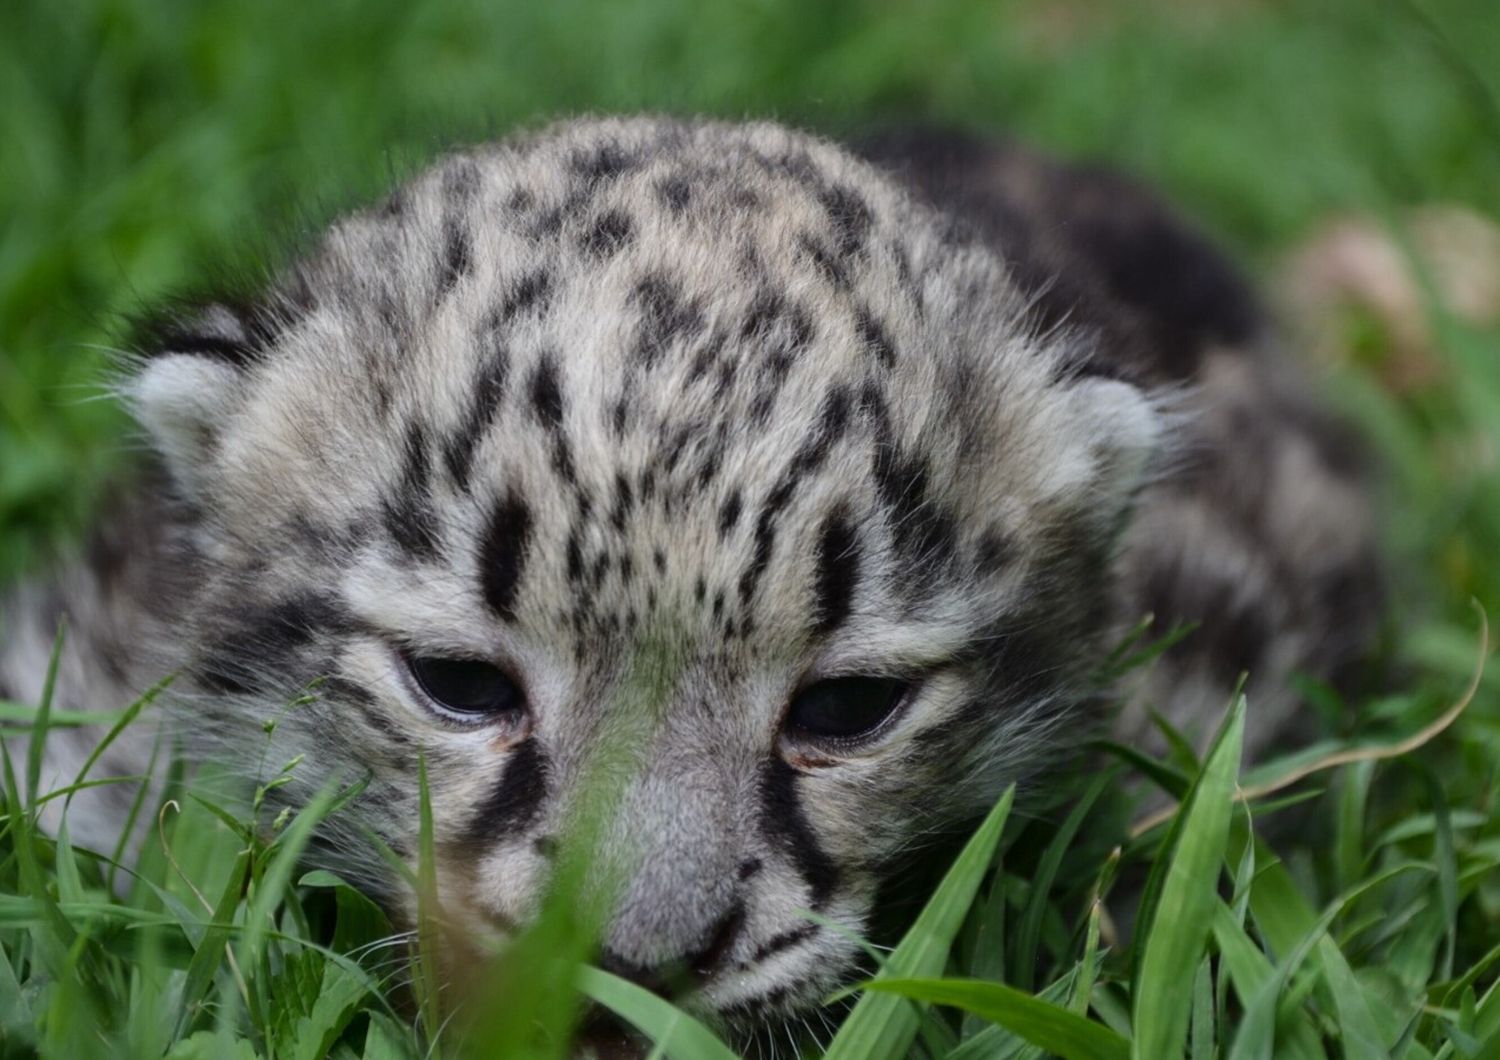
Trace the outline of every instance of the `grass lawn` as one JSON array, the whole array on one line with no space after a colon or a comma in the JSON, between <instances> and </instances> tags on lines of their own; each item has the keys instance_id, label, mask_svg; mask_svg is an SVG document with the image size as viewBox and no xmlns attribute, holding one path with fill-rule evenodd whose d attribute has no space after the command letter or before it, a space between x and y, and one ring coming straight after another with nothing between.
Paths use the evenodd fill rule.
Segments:
<instances>
[{"instance_id":1,"label":"grass lawn","mask_svg":"<svg viewBox=\"0 0 1500 1060\"><path fill-rule=\"evenodd\" d=\"M1500 220L1500 14L1493 0L1041 0L1035 3L938 0L697 0L423 3L410 0L11 0L0 5L0 582L40 566L80 534L98 488L133 445L121 412L100 396L121 317L213 274L260 276L334 209L368 198L445 147L580 110L652 109L777 117L835 133L913 119L1012 133L1066 155L1105 158L1160 186L1272 288L1285 284L1288 254L1341 214L1366 217L1418 277L1420 346L1379 314L1347 309L1328 316L1327 388L1366 431L1381 461L1393 601L1380 698L1350 704L1311 688L1328 740L1312 751L1238 772L1239 709L1230 709L1212 754L1132 761L1047 812L1003 802L977 832L851 1012L825 1053L830 1057L1342 1057L1500 1058L1500 820L1500 675L1485 671L1484 614L1500 622L1500 323L1454 306L1413 222L1416 207L1453 203ZM330 792L287 821L180 796L125 898L111 893L108 859L35 831L31 769L20 768L0 788L0 1056L415 1057L443 1054L561 1056L585 994L639 1026L665 1055L686 1060L735 1054L669 1004L577 962L588 953L588 928L564 893L485 979L484 1018L448 1020L427 928L392 942L382 913L338 878L295 868L312 826L350 793ZM1116 792L1130 779L1182 798L1182 811L1136 829ZM1133 939L1120 939L1098 901L1122 876L1145 881ZM0 704L0 734L49 725L45 708ZM1392 367L1417 356L1415 377Z\"/></svg>"}]
</instances>

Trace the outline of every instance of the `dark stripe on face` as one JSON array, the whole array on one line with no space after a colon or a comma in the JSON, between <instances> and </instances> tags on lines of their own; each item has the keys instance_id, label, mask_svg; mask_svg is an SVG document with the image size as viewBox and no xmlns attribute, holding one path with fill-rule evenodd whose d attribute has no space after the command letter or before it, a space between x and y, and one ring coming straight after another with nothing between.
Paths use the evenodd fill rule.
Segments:
<instances>
[{"instance_id":1,"label":"dark stripe on face","mask_svg":"<svg viewBox=\"0 0 1500 1060\"><path fill-rule=\"evenodd\" d=\"M336 707L353 708L375 734L389 745L381 750L382 756L404 770L413 768L413 760L410 755L413 745L411 740L381 709L374 693L366 687L343 677L328 677L322 685L322 697Z\"/></svg>"},{"instance_id":2,"label":"dark stripe on face","mask_svg":"<svg viewBox=\"0 0 1500 1060\"><path fill-rule=\"evenodd\" d=\"M822 524L817 544L815 606L815 634L825 634L841 625L850 613L853 594L857 586L860 572L860 551L856 535L843 511L830 515Z\"/></svg>"},{"instance_id":3,"label":"dark stripe on face","mask_svg":"<svg viewBox=\"0 0 1500 1060\"><path fill-rule=\"evenodd\" d=\"M524 573L533 527L532 513L524 498L512 491L501 498L492 511L483 541L479 559L482 589L485 601L491 610L504 621L513 621L515 617L515 603Z\"/></svg>"},{"instance_id":4,"label":"dark stripe on face","mask_svg":"<svg viewBox=\"0 0 1500 1060\"><path fill-rule=\"evenodd\" d=\"M752 958L752 963L759 963L779 952L805 941L816 935L820 929L817 924L807 923L773 937L756 950Z\"/></svg>"},{"instance_id":5,"label":"dark stripe on face","mask_svg":"<svg viewBox=\"0 0 1500 1060\"><path fill-rule=\"evenodd\" d=\"M414 421L408 428L403 447L403 466L402 477L396 488L396 496L386 499L383 506L383 519L390 536L403 551L414 557L430 557L436 553L438 534L431 494L431 470L426 433L421 424Z\"/></svg>"},{"instance_id":6,"label":"dark stripe on face","mask_svg":"<svg viewBox=\"0 0 1500 1060\"><path fill-rule=\"evenodd\" d=\"M820 469L833 446L843 437L848 424L849 394L843 387L835 387L825 396L818 425L810 432L765 500L757 519L751 559L739 580L738 589L741 603L748 605L756 593L759 582L769 564L776 539L776 521L806 477Z\"/></svg>"},{"instance_id":7,"label":"dark stripe on face","mask_svg":"<svg viewBox=\"0 0 1500 1060\"><path fill-rule=\"evenodd\" d=\"M444 459L450 475L456 485L467 492L474 453L484 432L493 424L503 402L509 376L510 356L493 328L487 333L485 360L475 384L471 402L463 421L444 446Z\"/></svg>"},{"instance_id":8,"label":"dark stripe on face","mask_svg":"<svg viewBox=\"0 0 1500 1060\"><path fill-rule=\"evenodd\" d=\"M815 911L824 904L838 882L839 873L836 865L818 845L805 818L796 790L797 772L780 758L773 758L762 767L760 793L763 818L761 824L769 839L780 843L809 886L811 906Z\"/></svg>"},{"instance_id":9,"label":"dark stripe on face","mask_svg":"<svg viewBox=\"0 0 1500 1060\"><path fill-rule=\"evenodd\" d=\"M554 354L548 353L541 356L531 378L530 399L532 409L539 423L547 429L553 440L552 467L567 485L579 489L577 470L568 436L564 428L565 400L558 374Z\"/></svg>"},{"instance_id":10,"label":"dark stripe on face","mask_svg":"<svg viewBox=\"0 0 1500 1060\"><path fill-rule=\"evenodd\" d=\"M952 557L955 545L955 532L951 517L930 498L927 467L919 458L908 458L896 450L883 447L876 450L872 468L879 496L888 513L896 546L911 569L945 566Z\"/></svg>"},{"instance_id":11,"label":"dark stripe on face","mask_svg":"<svg viewBox=\"0 0 1500 1060\"><path fill-rule=\"evenodd\" d=\"M310 593L247 612L235 629L210 640L201 651L192 671L203 685L215 691L232 694L270 691L273 687L285 687L312 679L311 672L299 678L298 654L322 630L348 631L353 628L348 615L336 601Z\"/></svg>"},{"instance_id":12,"label":"dark stripe on face","mask_svg":"<svg viewBox=\"0 0 1500 1060\"><path fill-rule=\"evenodd\" d=\"M483 848L513 836L533 823L547 794L549 769L547 756L535 739L530 739L518 746L505 764L497 783L465 827L462 838L466 845Z\"/></svg>"}]
</instances>

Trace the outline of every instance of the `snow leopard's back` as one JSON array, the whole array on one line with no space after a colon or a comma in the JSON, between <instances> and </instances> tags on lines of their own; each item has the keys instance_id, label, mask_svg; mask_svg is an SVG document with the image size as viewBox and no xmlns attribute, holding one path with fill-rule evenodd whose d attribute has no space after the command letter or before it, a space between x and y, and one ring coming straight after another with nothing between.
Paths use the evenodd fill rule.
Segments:
<instances>
[{"instance_id":1,"label":"snow leopard's back","mask_svg":"<svg viewBox=\"0 0 1500 1060\"><path fill-rule=\"evenodd\" d=\"M405 900L357 837L359 824L414 857L417 758L429 767L444 892L457 920L504 931L535 906L572 793L648 669L634 766L605 842L634 865L605 942L605 964L652 984L689 967L703 1006L749 1022L810 1003L854 960L849 938L800 919L804 907L857 930L894 859L1075 746L1095 667L1119 630L1152 611L1161 631L1181 620L1200 624L1130 695L1120 732L1142 739L1147 704L1192 728L1216 719L1239 671L1248 670L1259 747L1297 718L1292 672L1337 680L1359 657L1376 610L1370 520L1351 447L1277 352L1251 297L1221 259L1141 192L1105 174L1059 168L1021 152L952 138L900 137L868 148L887 174L824 142L776 127L633 119L580 121L445 160L376 209L344 219L256 301L179 310L151 332L126 396L153 440L160 463L76 566L7 604L0 694L36 700L58 615L72 617L57 705L115 709L171 670L174 730L200 754L259 759L265 719L312 686L313 697L278 723L267 762L305 758L280 798L297 800L335 774L369 773L369 790L317 856L401 905ZM119 793L74 801L72 834L105 846ZM55 733L52 779L71 780L93 733ZM100 768L137 773L124 748Z\"/></svg>"}]
</instances>

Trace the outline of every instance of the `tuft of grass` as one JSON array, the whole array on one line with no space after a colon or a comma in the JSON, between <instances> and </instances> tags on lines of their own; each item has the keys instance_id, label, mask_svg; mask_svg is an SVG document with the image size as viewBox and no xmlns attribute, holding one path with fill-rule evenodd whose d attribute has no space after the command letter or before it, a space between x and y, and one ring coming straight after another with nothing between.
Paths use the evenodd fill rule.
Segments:
<instances>
[{"instance_id":1,"label":"tuft of grass","mask_svg":"<svg viewBox=\"0 0 1500 1060\"><path fill-rule=\"evenodd\" d=\"M1062 831L1012 815L1014 788L987 815L874 977L827 999L832 1013L851 992L859 998L827 1040L802 1039L800 1052L833 1060L1062 1056L1071 1060L1177 1057L1471 1057L1500 1047L1500 946L1460 947L1458 924L1500 872L1500 841L1484 836L1487 818L1452 812L1433 783L1434 812L1408 815L1369 839L1347 794L1323 804L1364 856L1327 881L1348 884L1323 902L1252 823L1272 811L1248 798L1238 767L1246 700L1237 695L1212 746L1165 818L1133 825L1076 812ZM592 860L566 857L542 917L503 948L479 988L453 993L440 908L422 905L436 895L428 810L417 871L419 930L398 935L371 901L326 870L296 878L295 867L313 831L358 796L361 785L318 791L298 812L259 819L263 795L295 775L296 760L275 768L244 806L223 806L202 792L168 791L156 838L162 855L134 871L71 845L65 821L53 838L36 826L40 805L79 788L32 794L5 754L0 860L0 1055L222 1057L564 1057L590 1000L633 1026L654 1056L713 1060L743 1055L709 1023L649 992L587 965L601 919L577 911L601 908L586 879ZM1111 930L1104 907L1123 866L1146 874L1139 929L1128 939ZM1360 761L1323 760L1358 792L1369 782L1383 749L1366 747ZM1005 980L1007 937L1034 956L1038 989ZM1291 784L1319 775L1295 756L1280 766ZM34 711L31 747L46 740L50 702ZM601 810L569 830L597 834L608 818ZM1082 807L1117 780L1112 772L1091 787ZM107 886L113 869L132 880L125 894ZM1471 693L1489 649L1482 643Z\"/></svg>"}]
</instances>

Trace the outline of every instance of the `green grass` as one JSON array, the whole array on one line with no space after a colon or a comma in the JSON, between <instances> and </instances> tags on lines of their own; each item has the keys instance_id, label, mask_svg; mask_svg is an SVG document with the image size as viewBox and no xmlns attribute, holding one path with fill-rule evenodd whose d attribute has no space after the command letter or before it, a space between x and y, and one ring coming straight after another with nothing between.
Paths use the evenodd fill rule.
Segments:
<instances>
[{"instance_id":1,"label":"green grass","mask_svg":"<svg viewBox=\"0 0 1500 1060\"><path fill-rule=\"evenodd\" d=\"M1500 23L1491 0L1204 0L1196 5L765 0L450 4L206 0L60 0L0 6L0 580L37 567L79 533L101 482L127 460L121 414L97 397L120 316L224 267L253 277L279 260L322 216L374 193L445 146L576 110L652 109L777 116L836 132L907 118L1010 131L1062 153L1104 157L1154 181L1268 281L1285 251L1333 213L1367 213L1406 242L1405 207L1453 200L1500 218ZM1494 811L1500 762L1500 676L1480 675L1467 711L1439 734L1423 732L1463 697L1484 647L1471 600L1500 615L1500 332L1459 319L1430 297L1439 374L1416 390L1392 395L1373 370L1392 340L1357 321L1329 390L1365 428L1387 471L1382 500L1394 598L1382 696L1350 704L1314 688L1328 741L1301 755L1239 771L1237 707L1207 760L1121 761L1119 773L1061 801L1042 821L1002 805L977 832L852 1009L827 1051L833 1056L1028 1057L1500 1057L1500 826ZM87 852L35 828L37 774L28 760L6 771L0 827L0 1056L421 1057L459 1052L560 1056L585 996L620 1013L676 1058L717 1056L711 1029L625 982L578 967L591 933L563 894L478 986L485 1019L450 1013L433 956L440 927L398 940L376 906L328 873L299 874L296 854L311 828L351 793L330 791L284 821L175 787L172 807L141 806L148 833L143 859L120 897L109 885L117 852ZM1136 835L1121 784L1161 785L1186 807ZM0 734L89 721L34 704L0 704ZM1123 940L1109 917L1140 893L1135 933Z\"/></svg>"}]
</instances>

